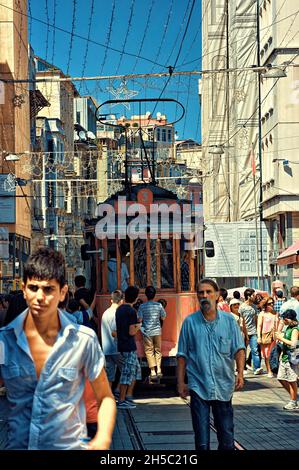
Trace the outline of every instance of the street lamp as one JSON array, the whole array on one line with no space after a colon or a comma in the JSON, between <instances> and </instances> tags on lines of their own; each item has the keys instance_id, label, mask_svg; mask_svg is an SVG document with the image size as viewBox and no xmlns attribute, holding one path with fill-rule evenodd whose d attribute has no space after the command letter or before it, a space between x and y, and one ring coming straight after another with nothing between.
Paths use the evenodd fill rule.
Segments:
<instances>
[{"instance_id":1,"label":"street lamp","mask_svg":"<svg viewBox=\"0 0 299 470\"><path fill-rule=\"evenodd\" d=\"M4 157L5 161L15 162L20 160L20 156L15 154L9 154Z\"/></svg>"},{"instance_id":2,"label":"street lamp","mask_svg":"<svg viewBox=\"0 0 299 470\"><path fill-rule=\"evenodd\" d=\"M215 155L220 155L224 154L224 146L222 145L213 145L209 147L209 153Z\"/></svg>"}]
</instances>

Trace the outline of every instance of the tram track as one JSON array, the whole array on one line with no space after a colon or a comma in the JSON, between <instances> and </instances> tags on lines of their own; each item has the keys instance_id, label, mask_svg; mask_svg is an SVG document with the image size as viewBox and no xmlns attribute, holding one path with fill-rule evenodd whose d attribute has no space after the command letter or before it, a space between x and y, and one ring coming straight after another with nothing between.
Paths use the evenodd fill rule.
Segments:
<instances>
[{"instance_id":1,"label":"tram track","mask_svg":"<svg viewBox=\"0 0 299 470\"><path fill-rule=\"evenodd\" d=\"M246 450L246 448L240 444L237 440L234 440L235 451L236 450L241 451ZM212 418L210 421L210 428L216 435L217 433L217 431L215 427ZM190 402L186 399L184 400L183 398L183 400L190 409Z\"/></svg>"},{"instance_id":2,"label":"tram track","mask_svg":"<svg viewBox=\"0 0 299 470\"><path fill-rule=\"evenodd\" d=\"M134 412L130 410L124 410L124 415L123 415L128 434L129 436L134 450L141 451L148 450L147 445L142 436L142 435L146 434L150 434L162 436L171 444L174 432L170 430L166 431L157 431L146 433L139 428L139 423L135 420L134 416ZM246 449L241 443L234 439L235 450L241 451ZM211 420L210 424L210 428L212 432L216 435L217 434L216 429L212 420ZM180 434L185 436L194 433L190 431L180 431L175 434ZM184 404L190 408L190 402L187 400L181 399Z\"/></svg>"}]
</instances>

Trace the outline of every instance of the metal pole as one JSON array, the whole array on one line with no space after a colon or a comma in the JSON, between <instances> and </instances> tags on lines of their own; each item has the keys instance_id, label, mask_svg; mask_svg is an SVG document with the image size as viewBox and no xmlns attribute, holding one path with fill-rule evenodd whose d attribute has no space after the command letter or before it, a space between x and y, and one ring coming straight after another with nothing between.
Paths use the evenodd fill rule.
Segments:
<instances>
[{"instance_id":1,"label":"metal pole","mask_svg":"<svg viewBox=\"0 0 299 470\"><path fill-rule=\"evenodd\" d=\"M263 258L263 204L262 181L262 112L261 105L262 101L261 96L261 71L258 74L258 138L259 160L260 173L259 188L259 211L260 233L260 245L261 267L261 288L263 288L264 279ZM259 68L261 64L260 55L260 31L259 0L257 0L257 8L256 12L257 18L257 64Z\"/></svg>"},{"instance_id":2,"label":"metal pole","mask_svg":"<svg viewBox=\"0 0 299 470\"><path fill-rule=\"evenodd\" d=\"M257 269L258 285L260 288L260 276L259 257L259 246L258 227L258 215L257 210L256 191L256 181L255 174L253 174L253 180L254 198L255 218L255 222L256 242L256 263Z\"/></svg>"}]
</instances>

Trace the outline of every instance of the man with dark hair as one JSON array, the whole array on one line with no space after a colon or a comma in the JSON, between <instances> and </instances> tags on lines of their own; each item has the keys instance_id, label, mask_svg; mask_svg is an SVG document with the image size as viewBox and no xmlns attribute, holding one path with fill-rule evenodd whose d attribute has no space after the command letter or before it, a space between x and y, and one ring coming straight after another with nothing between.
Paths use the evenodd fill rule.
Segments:
<instances>
[{"instance_id":1,"label":"man with dark hair","mask_svg":"<svg viewBox=\"0 0 299 470\"><path fill-rule=\"evenodd\" d=\"M282 305L283 305L285 301L284 294L283 290L281 288L277 288L275 291L274 304L274 310L279 316L280 314Z\"/></svg>"},{"instance_id":2,"label":"man with dark hair","mask_svg":"<svg viewBox=\"0 0 299 470\"><path fill-rule=\"evenodd\" d=\"M129 286L125 292L125 303L121 305L117 308L115 316L116 320L116 326L118 350L122 357L123 363L119 385L120 394L117 407L120 409L125 409L134 408L137 406L131 401L126 400L129 386L134 387L135 381L141 379L141 370L136 351L136 343L134 337L140 328L141 324L137 319L137 314L133 306L139 294L139 289L134 286Z\"/></svg>"},{"instance_id":3,"label":"man with dark hair","mask_svg":"<svg viewBox=\"0 0 299 470\"><path fill-rule=\"evenodd\" d=\"M79 302L81 311L83 309L87 310L92 302L92 296L90 290L85 287L86 283L86 279L85 276L81 275L77 275L74 279L75 287L76 289L74 294L74 298Z\"/></svg>"},{"instance_id":4,"label":"man with dark hair","mask_svg":"<svg viewBox=\"0 0 299 470\"><path fill-rule=\"evenodd\" d=\"M243 373L245 359L244 342L238 325L233 316L217 310L217 303L219 296L219 289L216 283L210 279L204 279L199 284L197 294L200 305L200 310L186 317L183 323L179 338L177 358L178 358L178 393L182 398L186 398L190 389L192 422L195 435L196 451L209 450L210 446L210 408L212 408L219 446L219 450L234 450L234 433L232 399L234 389L239 390L244 386ZM237 369L237 375L236 380L234 375L235 361ZM188 386L185 382L185 372L187 372L188 380Z\"/></svg>"},{"instance_id":5,"label":"man with dark hair","mask_svg":"<svg viewBox=\"0 0 299 470\"><path fill-rule=\"evenodd\" d=\"M116 414L115 403L104 368L104 357L95 334L91 329L72 323L58 308L58 304L64 300L68 289L65 278L65 262L61 253L45 247L39 249L30 256L24 270L23 292L28 308L6 327L0 330L0 376L4 379L9 405L7 449L58 450L68 450L87 449L84 440L86 436L85 411L83 396L85 381L89 380L99 405L98 419L99 427L94 439L89 443L88 448L94 450L108 450L111 443Z\"/></svg>"},{"instance_id":6,"label":"man with dark hair","mask_svg":"<svg viewBox=\"0 0 299 470\"><path fill-rule=\"evenodd\" d=\"M147 298L147 302L143 303L138 310L138 317L142 322L141 330L143 335L143 341L144 349L150 371L150 378L162 377L161 364L162 360L161 347L161 325L160 320L164 320L166 316L166 313L161 303L153 301L156 294L156 289L152 286L147 286L145 290L145 294Z\"/></svg>"},{"instance_id":7,"label":"man with dark hair","mask_svg":"<svg viewBox=\"0 0 299 470\"><path fill-rule=\"evenodd\" d=\"M241 304L239 310L240 316L244 319L248 335L249 341L249 346L251 351L253 366L254 374L259 375L263 373L263 370L261 366L261 359L260 357L257 339L257 319L258 311L254 303L255 301L255 289L249 288L244 291L245 302ZM248 365L249 369L252 366Z\"/></svg>"},{"instance_id":8,"label":"man with dark hair","mask_svg":"<svg viewBox=\"0 0 299 470\"><path fill-rule=\"evenodd\" d=\"M234 291L233 294L233 298L237 299L238 300L242 299L241 298L241 295L239 291Z\"/></svg>"},{"instance_id":9,"label":"man with dark hair","mask_svg":"<svg viewBox=\"0 0 299 470\"><path fill-rule=\"evenodd\" d=\"M230 313L230 309L228 304L226 300L228 295L228 291L224 288L220 288L219 293L220 291L220 293L217 306L219 310L224 311Z\"/></svg>"}]
</instances>

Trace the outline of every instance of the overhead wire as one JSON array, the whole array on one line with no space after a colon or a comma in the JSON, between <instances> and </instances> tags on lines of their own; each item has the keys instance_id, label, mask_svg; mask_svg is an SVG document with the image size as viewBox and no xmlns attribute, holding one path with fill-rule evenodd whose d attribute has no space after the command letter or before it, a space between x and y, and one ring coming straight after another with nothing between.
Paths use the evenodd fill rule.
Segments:
<instances>
[{"instance_id":1,"label":"overhead wire","mask_svg":"<svg viewBox=\"0 0 299 470\"><path fill-rule=\"evenodd\" d=\"M151 4L150 4L147 16L147 20L143 34L142 40L141 40L138 52L137 51L137 56L139 56L141 54L143 47L148 31L150 25L151 19L152 14L155 3L156 0L151 0ZM133 74L135 70L139 59L137 58L136 58L132 71Z\"/></svg>"},{"instance_id":2,"label":"overhead wire","mask_svg":"<svg viewBox=\"0 0 299 470\"><path fill-rule=\"evenodd\" d=\"M130 33L135 4L135 0L131 0L131 4L130 9L128 24L127 28L123 45L121 53L118 64L116 69L116 73L115 74L117 75L121 65L124 53L127 43L128 38Z\"/></svg>"},{"instance_id":3,"label":"overhead wire","mask_svg":"<svg viewBox=\"0 0 299 470\"><path fill-rule=\"evenodd\" d=\"M45 12L46 16L47 30L46 34L45 49L45 59L47 62L48 58L48 54L49 38L50 29L49 26L50 18L49 20L49 15L48 0L45 0Z\"/></svg>"},{"instance_id":4,"label":"overhead wire","mask_svg":"<svg viewBox=\"0 0 299 470\"><path fill-rule=\"evenodd\" d=\"M72 21L71 32L69 48L68 60L67 64L66 75L70 74L69 73L73 45L74 36L75 34L76 20L76 16L77 0L73 0L73 8Z\"/></svg>"},{"instance_id":5,"label":"overhead wire","mask_svg":"<svg viewBox=\"0 0 299 470\"><path fill-rule=\"evenodd\" d=\"M191 8L189 14L185 30L179 46L179 48L173 67L171 67L171 73L169 73L169 76L165 83L163 88L159 96L160 100L162 96L170 81L171 80L173 71L174 71L181 53L185 38L188 31L193 11L195 3L195 0L193 0ZM153 115L157 107L157 105L158 101L157 101L152 112L152 116ZM150 115L149 118L150 120Z\"/></svg>"},{"instance_id":6,"label":"overhead wire","mask_svg":"<svg viewBox=\"0 0 299 470\"><path fill-rule=\"evenodd\" d=\"M160 55L162 48L164 44L165 40L169 25L170 19L172 15L173 11L174 0L171 0L171 3L168 12L165 25L164 26L162 37L160 41L159 42L159 47L157 52L155 56L154 62L158 62L157 61ZM155 70L154 69L154 67L152 67L151 71Z\"/></svg>"},{"instance_id":7,"label":"overhead wire","mask_svg":"<svg viewBox=\"0 0 299 470\"><path fill-rule=\"evenodd\" d=\"M89 43L91 31L92 23L94 15L94 4L95 0L91 0L90 9L89 19L88 28L88 33L87 38L85 51L83 61L81 74L82 78L84 76L87 63L89 48ZM79 89L79 93L81 93L82 83L83 82L80 82ZM84 84L87 90L86 83L87 82L84 82Z\"/></svg>"},{"instance_id":8,"label":"overhead wire","mask_svg":"<svg viewBox=\"0 0 299 470\"><path fill-rule=\"evenodd\" d=\"M221 51L226 49L226 45L216 49L210 50L205 54L203 54L195 59L191 61L182 63L177 66L177 68L180 68L184 66L189 65L202 59L212 54L218 53ZM265 27L260 29L261 32L268 29L276 24L278 24L292 17L298 13L299 13L298 9L297 11L275 22L275 21L269 25ZM243 41L253 35L256 36L256 32L254 31L247 35L244 35L240 38L230 43L232 45L241 41Z\"/></svg>"},{"instance_id":9,"label":"overhead wire","mask_svg":"<svg viewBox=\"0 0 299 470\"><path fill-rule=\"evenodd\" d=\"M89 42L96 45L100 46L104 48L107 47L107 49L115 52L122 53L127 56L136 58L136 57L142 60L158 65L163 68L165 68L165 64L155 63L153 60L146 57L125 51L122 52L121 50L111 46L107 46L104 44L99 42L92 39L90 39ZM56 25L55 29L69 35L72 35L72 33L69 31ZM73 33L74 38L82 39L82 40L86 41L87 38L77 33ZM38 18L31 16L32 20L40 23L46 25L46 22ZM0 6L1 6L12 11L18 12L17 11L17 10L1 3L0 2ZM21 13L25 17L29 18L29 14ZM52 28L54 28L54 24L48 25Z\"/></svg>"}]
</instances>

